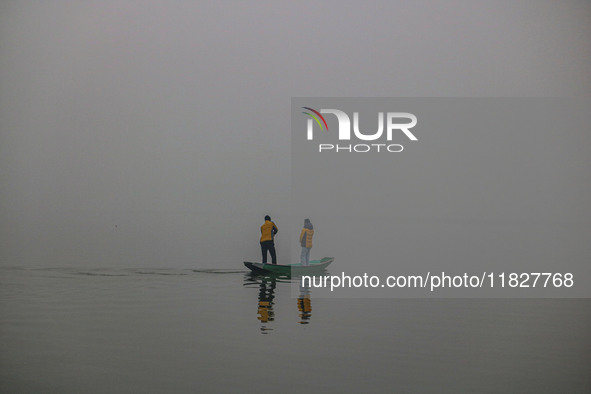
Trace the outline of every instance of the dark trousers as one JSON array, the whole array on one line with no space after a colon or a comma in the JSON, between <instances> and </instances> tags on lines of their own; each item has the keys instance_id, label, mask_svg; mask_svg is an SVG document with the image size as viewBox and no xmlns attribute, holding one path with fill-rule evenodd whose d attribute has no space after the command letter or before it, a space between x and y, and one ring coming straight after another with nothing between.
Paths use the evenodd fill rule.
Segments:
<instances>
[{"instance_id":1,"label":"dark trousers","mask_svg":"<svg viewBox=\"0 0 591 394\"><path fill-rule=\"evenodd\" d=\"M274 241L270 240L272 241L266 241L260 242L262 255L262 262L264 265L267 261L267 251L269 251L272 260L272 264L277 264L276 257L276 253L274 243Z\"/></svg>"}]
</instances>

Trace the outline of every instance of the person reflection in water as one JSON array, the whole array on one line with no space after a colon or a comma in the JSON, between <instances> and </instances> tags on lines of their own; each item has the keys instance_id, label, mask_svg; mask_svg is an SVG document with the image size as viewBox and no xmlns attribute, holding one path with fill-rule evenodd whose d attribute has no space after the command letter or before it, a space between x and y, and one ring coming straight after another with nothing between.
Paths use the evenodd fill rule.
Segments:
<instances>
[{"instance_id":1,"label":"person reflection in water","mask_svg":"<svg viewBox=\"0 0 591 394\"><path fill-rule=\"evenodd\" d=\"M258 318L263 324L261 327L261 331L264 335L269 330L273 330L266 327L266 323L274 321L274 312L273 307L275 294L276 282L276 278L263 278L260 284L259 290L258 313Z\"/></svg>"},{"instance_id":2,"label":"person reflection in water","mask_svg":"<svg viewBox=\"0 0 591 394\"><path fill-rule=\"evenodd\" d=\"M308 324L311 317L311 310L312 312L310 293L310 286L303 286L300 282L300 293L297 302L299 313L300 320L299 324Z\"/></svg>"}]
</instances>

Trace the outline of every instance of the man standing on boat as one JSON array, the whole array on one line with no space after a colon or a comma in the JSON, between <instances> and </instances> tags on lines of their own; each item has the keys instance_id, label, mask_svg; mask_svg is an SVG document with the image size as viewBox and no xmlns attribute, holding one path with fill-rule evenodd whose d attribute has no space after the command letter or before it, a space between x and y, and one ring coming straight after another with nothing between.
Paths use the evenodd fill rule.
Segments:
<instances>
[{"instance_id":1,"label":"man standing on boat","mask_svg":"<svg viewBox=\"0 0 591 394\"><path fill-rule=\"evenodd\" d=\"M262 263L266 265L267 259L267 251L269 251L272 260L272 264L277 264L276 257L276 253L274 243L274 235L278 233L278 228L274 222L272 222L270 216L266 214L265 219L265 223L261 227L261 235L260 242L262 254Z\"/></svg>"},{"instance_id":2,"label":"man standing on boat","mask_svg":"<svg viewBox=\"0 0 591 394\"><path fill-rule=\"evenodd\" d=\"M312 240L314 233L313 225L309 219L305 219L304 226L300 234L300 241L302 249L301 252L301 266L308 266L310 257L310 250L312 247Z\"/></svg>"}]
</instances>

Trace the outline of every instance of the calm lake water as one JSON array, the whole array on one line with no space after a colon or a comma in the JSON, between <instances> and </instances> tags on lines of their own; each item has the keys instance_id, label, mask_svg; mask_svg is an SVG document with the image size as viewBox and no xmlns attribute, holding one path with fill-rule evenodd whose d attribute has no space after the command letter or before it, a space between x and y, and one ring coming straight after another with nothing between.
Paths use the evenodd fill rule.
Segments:
<instances>
[{"instance_id":1,"label":"calm lake water","mask_svg":"<svg viewBox=\"0 0 591 394\"><path fill-rule=\"evenodd\" d=\"M54 268L0 268L0 393L95 393L310 392L511 393L591 393L591 300L470 300L314 299L314 290L300 298L292 297L290 280L250 276L245 270L212 270L133 268L102 269Z\"/></svg>"}]
</instances>

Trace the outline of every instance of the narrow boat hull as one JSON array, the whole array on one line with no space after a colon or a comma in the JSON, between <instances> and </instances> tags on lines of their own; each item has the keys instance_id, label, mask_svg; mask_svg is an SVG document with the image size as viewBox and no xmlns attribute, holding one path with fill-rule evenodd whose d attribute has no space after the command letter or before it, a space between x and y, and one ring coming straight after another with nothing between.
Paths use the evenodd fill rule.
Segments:
<instances>
[{"instance_id":1,"label":"narrow boat hull","mask_svg":"<svg viewBox=\"0 0 591 394\"><path fill-rule=\"evenodd\" d=\"M325 257L319 260L312 260L308 266L303 266L299 263L297 264L283 265L265 264L257 262L244 262L245 266L255 273L262 274L303 274L319 272L323 271L334 261L334 257Z\"/></svg>"}]
</instances>

